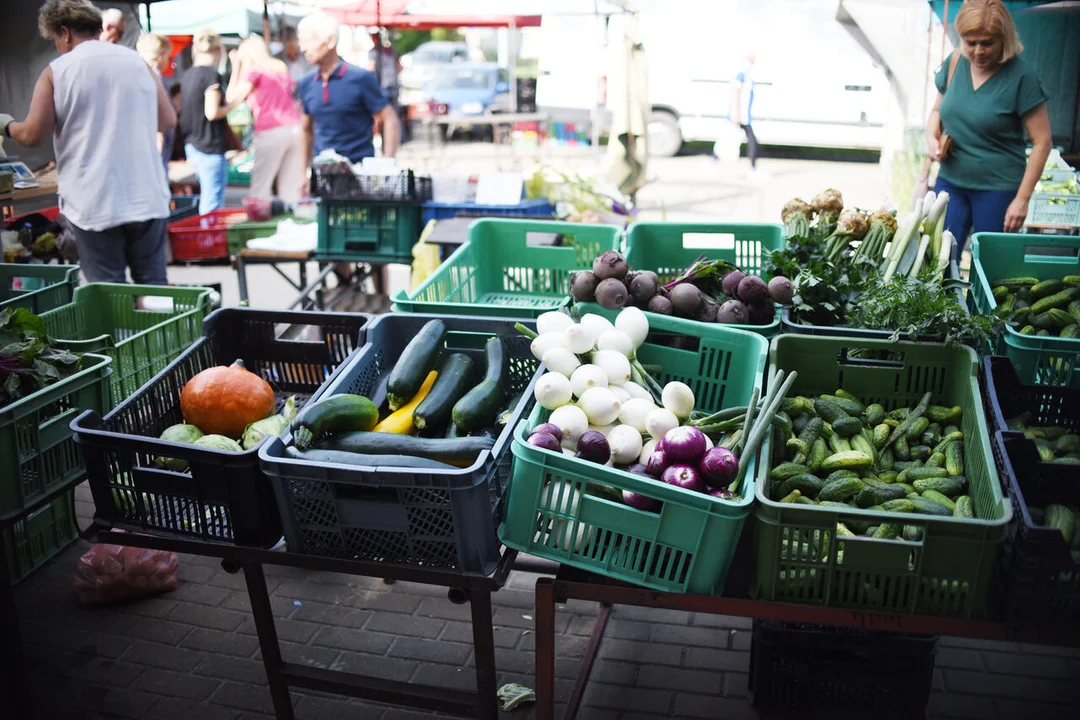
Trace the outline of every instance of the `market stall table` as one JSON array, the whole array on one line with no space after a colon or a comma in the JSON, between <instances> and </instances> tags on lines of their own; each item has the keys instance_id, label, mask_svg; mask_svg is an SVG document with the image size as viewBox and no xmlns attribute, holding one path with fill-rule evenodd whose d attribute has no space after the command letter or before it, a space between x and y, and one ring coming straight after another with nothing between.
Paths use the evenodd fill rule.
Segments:
<instances>
[{"instance_id":1,"label":"market stall table","mask_svg":"<svg viewBox=\"0 0 1080 720\"><path fill-rule=\"evenodd\" d=\"M37 208L25 208L20 206L29 205L31 201L43 198L47 199L34 204L40 206L55 205L54 199L57 192L56 182L40 181L39 187L17 189L12 192L0 194L0 218L4 219L21 214L24 210L28 212Z\"/></svg>"},{"instance_id":2,"label":"market stall table","mask_svg":"<svg viewBox=\"0 0 1080 720\"><path fill-rule=\"evenodd\" d=\"M565 710L563 720L575 718L583 697L613 605L626 605L789 622L808 623L873 631L943 635L993 640L1008 640L1043 645L1080 647L1080 627L1047 626L1013 627L997 621L969 620L941 617L867 612L844 609L753 600L747 597L721 597L665 592L629 585L564 565L554 577L540 577L536 584L535 628L536 634L536 720L553 720L555 709L555 604L575 599L601 603L600 611Z\"/></svg>"}]
</instances>

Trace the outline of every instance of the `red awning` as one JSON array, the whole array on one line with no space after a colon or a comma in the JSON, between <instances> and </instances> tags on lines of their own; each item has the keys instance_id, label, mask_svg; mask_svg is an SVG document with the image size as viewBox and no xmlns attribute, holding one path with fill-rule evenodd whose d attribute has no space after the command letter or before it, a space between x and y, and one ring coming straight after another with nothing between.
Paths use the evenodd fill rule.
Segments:
<instances>
[{"instance_id":1,"label":"red awning","mask_svg":"<svg viewBox=\"0 0 1080 720\"><path fill-rule=\"evenodd\" d=\"M516 27L539 27L541 23L541 15L465 15L408 14L406 10L410 0L382 0L377 10L376 0L360 0L353 5L330 7L324 8L324 11L334 16L343 24L354 26L380 26L424 30L441 27L508 27L512 24Z\"/></svg>"}]
</instances>

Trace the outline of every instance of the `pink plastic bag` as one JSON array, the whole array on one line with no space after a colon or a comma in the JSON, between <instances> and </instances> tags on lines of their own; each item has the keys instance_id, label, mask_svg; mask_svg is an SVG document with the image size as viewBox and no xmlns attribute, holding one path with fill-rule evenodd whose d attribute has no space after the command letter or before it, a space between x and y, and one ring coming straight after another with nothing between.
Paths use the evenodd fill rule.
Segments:
<instances>
[{"instance_id":1,"label":"pink plastic bag","mask_svg":"<svg viewBox=\"0 0 1080 720\"><path fill-rule=\"evenodd\" d=\"M85 605L99 605L115 603L170 591L177 587L179 558L175 553L141 548L106 544L95 544L79 559L74 576L74 585L77 601Z\"/></svg>"}]
</instances>

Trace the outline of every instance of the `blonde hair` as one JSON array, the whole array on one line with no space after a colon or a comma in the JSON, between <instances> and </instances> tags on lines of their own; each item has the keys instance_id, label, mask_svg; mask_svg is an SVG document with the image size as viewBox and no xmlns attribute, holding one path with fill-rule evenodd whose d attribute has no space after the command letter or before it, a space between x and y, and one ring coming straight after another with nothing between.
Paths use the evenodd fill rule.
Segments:
<instances>
[{"instance_id":1,"label":"blonde hair","mask_svg":"<svg viewBox=\"0 0 1080 720\"><path fill-rule=\"evenodd\" d=\"M152 66L155 66L159 58L171 45L169 41L164 36L151 33L144 33L138 37L136 44L136 50L146 63Z\"/></svg>"},{"instance_id":2,"label":"blonde hair","mask_svg":"<svg viewBox=\"0 0 1080 720\"><path fill-rule=\"evenodd\" d=\"M955 19L954 26L958 35L962 38L974 34L987 34L1000 40L1002 44L1002 55L999 62L1004 63L1021 53L1023 49L1015 24L1008 10L1001 0L965 0Z\"/></svg>"},{"instance_id":3,"label":"blonde hair","mask_svg":"<svg viewBox=\"0 0 1080 720\"><path fill-rule=\"evenodd\" d=\"M87 0L47 0L39 12L39 30L44 39L51 39L59 35L62 28L66 27L73 34L82 36L97 37L102 31L102 16L100 11Z\"/></svg>"},{"instance_id":4,"label":"blonde hair","mask_svg":"<svg viewBox=\"0 0 1080 720\"><path fill-rule=\"evenodd\" d=\"M195 33L193 39L192 48L195 53L205 55L209 55L221 51L222 47L221 39L219 35L209 28L203 28Z\"/></svg>"},{"instance_id":5,"label":"blonde hair","mask_svg":"<svg viewBox=\"0 0 1080 720\"><path fill-rule=\"evenodd\" d=\"M283 62L271 56L266 42L259 36L253 35L240 42L237 52L240 58L255 65L270 68L282 72L288 72L288 66Z\"/></svg>"}]
</instances>

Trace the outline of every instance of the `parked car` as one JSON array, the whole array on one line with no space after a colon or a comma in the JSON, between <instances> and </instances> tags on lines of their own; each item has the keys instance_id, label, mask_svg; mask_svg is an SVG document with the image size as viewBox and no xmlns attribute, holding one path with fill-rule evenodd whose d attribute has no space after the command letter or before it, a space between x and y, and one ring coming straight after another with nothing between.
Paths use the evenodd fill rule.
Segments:
<instances>
[{"instance_id":1,"label":"parked car","mask_svg":"<svg viewBox=\"0 0 1080 720\"><path fill-rule=\"evenodd\" d=\"M417 119L433 115L452 115L475 116L512 110L509 71L492 63L451 65L440 69L415 103L409 106L409 118ZM457 129L468 130L471 126L467 123L457 123L447 127L447 135Z\"/></svg>"},{"instance_id":2,"label":"parked car","mask_svg":"<svg viewBox=\"0 0 1080 720\"><path fill-rule=\"evenodd\" d=\"M415 103L415 96L434 79L438 71L447 65L472 62L480 62L484 60L482 53L463 42L445 41L429 41L418 46L413 52L403 55L400 60L402 67L399 77L400 93L399 97L402 105L409 105Z\"/></svg>"}]
</instances>

